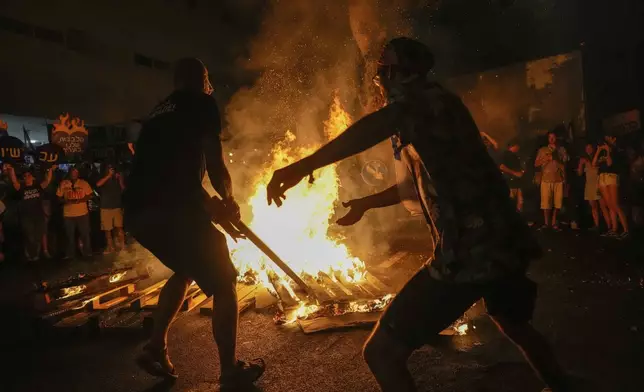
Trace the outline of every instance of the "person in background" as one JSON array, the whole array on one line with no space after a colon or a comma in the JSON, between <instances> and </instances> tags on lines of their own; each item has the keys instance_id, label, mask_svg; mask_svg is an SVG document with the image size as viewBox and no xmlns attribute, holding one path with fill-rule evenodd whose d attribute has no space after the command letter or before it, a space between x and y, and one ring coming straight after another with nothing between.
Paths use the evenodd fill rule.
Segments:
<instances>
[{"instance_id":1,"label":"person in background","mask_svg":"<svg viewBox=\"0 0 644 392\"><path fill-rule=\"evenodd\" d=\"M539 149L535 162L535 167L540 167L542 171L541 178L541 206L544 216L544 224L542 230L551 226L555 230L560 230L557 221L557 213L562 208L564 192L565 174L565 165L569 158L565 148L557 145L557 134L552 131L548 133L548 145Z\"/></svg>"},{"instance_id":2,"label":"person in background","mask_svg":"<svg viewBox=\"0 0 644 392\"><path fill-rule=\"evenodd\" d=\"M594 225L591 230L596 231L600 231L600 209L606 223L607 227L611 228L609 213L606 204L602 198L599 189L599 175L598 168L592 164L595 152L595 146L588 142L585 147L585 154L580 158L577 170L579 176L585 175L584 199L589 203Z\"/></svg>"},{"instance_id":3,"label":"person in background","mask_svg":"<svg viewBox=\"0 0 644 392\"><path fill-rule=\"evenodd\" d=\"M43 208L43 199L44 191L48 186L52 178L52 170L47 170L46 177L43 182L37 184L32 171L28 170L23 173L23 184L19 182L14 168L10 166L9 173L11 181L15 190L19 192L20 204L19 206L20 218L24 244L24 255L26 260L30 262L36 261L39 259L41 248L44 244L41 242L46 231L46 221L45 212ZM48 249L43 248L43 254L48 258L50 257Z\"/></svg>"},{"instance_id":4,"label":"person in background","mask_svg":"<svg viewBox=\"0 0 644 392\"><path fill-rule=\"evenodd\" d=\"M510 196L516 203L517 211L521 212L523 209L523 195L521 185L522 178L525 173L525 169L522 166L521 160L518 153L520 149L519 143L516 141L512 141L508 146L508 148L503 155L500 166L500 170L502 171L510 189Z\"/></svg>"},{"instance_id":5,"label":"person in background","mask_svg":"<svg viewBox=\"0 0 644 392\"><path fill-rule=\"evenodd\" d=\"M81 244L81 254L85 257L91 256L92 252L90 237L90 226L89 211L87 202L92 197L92 189L88 183L84 180L79 178L79 170L74 167L69 170L69 178L65 180L61 181L56 193L63 203L63 211L64 223L67 240L67 244L65 258L67 259L75 257L76 243L76 231L79 235Z\"/></svg>"},{"instance_id":6,"label":"person in background","mask_svg":"<svg viewBox=\"0 0 644 392\"><path fill-rule=\"evenodd\" d=\"M625 239L629 237L629 229L627 217L622 208L619 189L620 179L620 174L625 170L627 165L625 156L616 147L616 137L612 136L605 136L606 143L598 147L593 160L593 165L598 167L599 171L599 187L602 198L605 202L609 210L610 222L609 231L602 236L621 239ZM623 233L618 233L620 222L623 229Z\"/></svg>"},{"instance_id":7,"label":"person in background","mask_svg":"<svg viewBox=\"0 0 644 392\"><path fill-rule=\"evenodd\" d=\"M118 250L122 250L125 244L123 225L122 192L125 188L124 178L118 171L117 173L113 164L107 164L104 176L96 182L100 198L100 208L101 228L105 233L107 246L103 254L108 254ZM116 248L114 245L113 234L116 234L117 240Z\"/></svg>"},{"instance_id":8,"label":"person in background","mask_svg":"<svg viewBox=\"0 0 644 392\"><path fill-rule=\"evenodd\" d=\"M498 152L499 147L498 142L488 134L486 132L480 131L480 134L488 152L488 153L492 158L495 162L498 162L499 156L499 150Z\"/></svg>"}]
</instances>

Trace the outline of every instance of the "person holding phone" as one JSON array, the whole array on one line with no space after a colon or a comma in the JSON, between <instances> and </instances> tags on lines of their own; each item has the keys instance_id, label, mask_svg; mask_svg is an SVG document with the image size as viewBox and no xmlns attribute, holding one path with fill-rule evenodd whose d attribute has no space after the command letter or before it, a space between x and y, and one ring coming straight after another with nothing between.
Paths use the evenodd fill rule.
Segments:
<instances>
[{"instance_id":1,"label":"person holding phone","mask_svg":"<svg viewBox=\"0 0 644 392\"><path fill-rule=\"evenodd\" d=\"M106 247L103 254L108 254L123 248L125 244L123 226L122 192L124 191L125 187L124 179L121 173L117 172L113 164L107 164L104 176L95 183L98 189L100 198L100 206L101 228L104 232L106 237ZM117 243L115 247L112 235L116 233Z\"/></svg>"},{"instance_id":2,"label":"person holding phone","mask_svg":"<svg viewBox=\"0 0 644 392\"><path fill-rule=\"evenodd\" d=\"M625 165L625 159L623 155L616 147L616 137L612 136L605 136L605 143L599 146L593 158L593 166L599 167L599 188L602 198L608 207L610 219L610 224L609 231L604 236L613 238L624 239L629 237L629 231L628 220L621 206L620 199L619 185L620 175L624 169ZM620 223L623 229L622 233L618 233L619 227Z\"/></svg>"}]
</instances>

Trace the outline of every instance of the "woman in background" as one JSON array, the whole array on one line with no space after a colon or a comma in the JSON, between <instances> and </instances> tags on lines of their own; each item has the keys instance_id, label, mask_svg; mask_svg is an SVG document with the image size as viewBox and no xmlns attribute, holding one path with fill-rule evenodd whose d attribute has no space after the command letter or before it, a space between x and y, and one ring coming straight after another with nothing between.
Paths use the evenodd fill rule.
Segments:
<instances>
[{"instance_id":1,"label":"woman in background","mask_svg":"<svg viewBox=\"0 0 644 392\"><path fill-rule=\"evenodd\" d=\"M612 228L610 218L609 211L606 204L602 198L599 189L599 172L597 167L592 164L595 152L595 146L588 142L585 147L585 155L581 157L578 164L577 173L580 176L585 175L584 199L590 204L594 225L591 230L596 231L600 231L600 223L599 214L600 208L608 229Z\"/></svg>"},{"instance_id":2,"label":"woman in background","mask_svg":"<svg viewBox=\"0 0 644 392\"><path fill-rule=\"evenodd\" d=\"M610 222L609 231L603 236L624 239L629 237L628 221L620 203L619 178L625 167L625 158L621 152L616 149L616 138L613 136L605 136L606 143L598 147L593 160L593 165L599 168L599 187L602 198L605 202L609 210ZM619 224L620 222L623 229L622 233L618 234Z\"/></svg>"}]
</instances>

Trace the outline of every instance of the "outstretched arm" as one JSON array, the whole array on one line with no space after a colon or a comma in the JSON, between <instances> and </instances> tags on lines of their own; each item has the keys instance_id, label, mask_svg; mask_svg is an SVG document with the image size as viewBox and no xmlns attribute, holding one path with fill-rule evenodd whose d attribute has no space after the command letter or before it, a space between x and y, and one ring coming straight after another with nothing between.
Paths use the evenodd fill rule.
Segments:
<instances>
[{"instance_id":1,"label":"outstretched arm","mask_svg":"<svg viewBox=\"0 0 644 392\"><path fill-rule=\"evenodd\" d=\"M336 138L331 141L310 156L292 165L300 165L305 170L307 174L315 170L357 154L370 148L383 141L394 134L397 130L397 123L402 109L401 104L392 104L380 110L364 117L352 125Z\"/></svg>"},{"instance_id":2,"label":"outstretched arm","mask_svg":"<svg viewBox=\"0 0 644 392\"><path fill-rule=\"evenodd\" d=\"M44 180L40 185L42 189L45 189L50 185L55 167L53 166L47 170L45 179Z\"/></svg>"},{"instance_id":3,"label":"outstretched arm","mask_svg":"<svg viewBox=\"0 0 644 392\"><path fill-rule=\"evenodd\" d=\"M310 156L281 169L276 171L267 187L267 198L270 205L273 201L279 206L286 191L299 183L301 179L310 174L317 169L359 153L375 145L393 135L397 130L398 122L402 114L402 103L394 103L357 121L336 138L321 148Z\"/></svg>"},{"instance_id":4,"label":"outstretched arm","mask_svg":"<svg viewBox=\"0 0 644 392\"><path fill-rule=\"evenodd\" d=\"M337 221L338 225L346 226L354 224L359 221L368 210L377 208L381 208L399 204L401 200L397 185L394 185L383 191L363 198L351 200L343 204L344 207L350 208L349 212Z\"/></svg>"},{"instance_id":5,"label":"outstretched arm","mask_svg":"<svg viewBox=\"0 0 644 392\"><path fill-rule=\"evenodd\" d=\"M15 170L16 169L11 166L6 166L9 168L8 173L9 171L9 176L13 186L16 191L19 191L21 188L20 182L18 181Z\"/></svg>"}]
</instances>

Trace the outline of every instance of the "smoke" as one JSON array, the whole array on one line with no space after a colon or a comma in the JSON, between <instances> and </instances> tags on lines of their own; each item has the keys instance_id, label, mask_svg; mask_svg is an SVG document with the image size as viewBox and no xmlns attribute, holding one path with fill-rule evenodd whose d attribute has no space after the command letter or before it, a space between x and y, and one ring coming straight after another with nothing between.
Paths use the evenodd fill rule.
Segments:
<instances>
[{"instance_id":1,"label":"smoke","mask_svg":"<svg viewBox=\"0 0 644 392\"><path fill-rule=\"evenodd\" d=\"M258 75L253 85L239 90L231 99L225 109L227 132L230 137L225 146L228 152L233 154L229 166L238 200L246 200L252 193L253 180L267 165L266 159L275 143L283 138L287 130L296 134L298 144L324 143L324 121L328 118L330 106L337 93L343 106L355 121L378 106L371 80L375 72L375 64L381 47L386 40L401 35L409 35L412 27L406 16L410 8L422 2L415 0L353 0L326 2L314 2L303 0L273 0L265 15L258 34L249 45L248 58L239 58L237 66ZM339 168L342 185L342 199L366 195L381 190L367 187L359 174L364 158L357 158ZM358 225L351 236L361 238L362 247L371 247L373 226L385 232L391 224L393 211L384 211L370 214L369 227ZM388 163L391 159L391 148L378 148L370 152L369 159L379 158Z\"/></svg>"}]
</instances>

